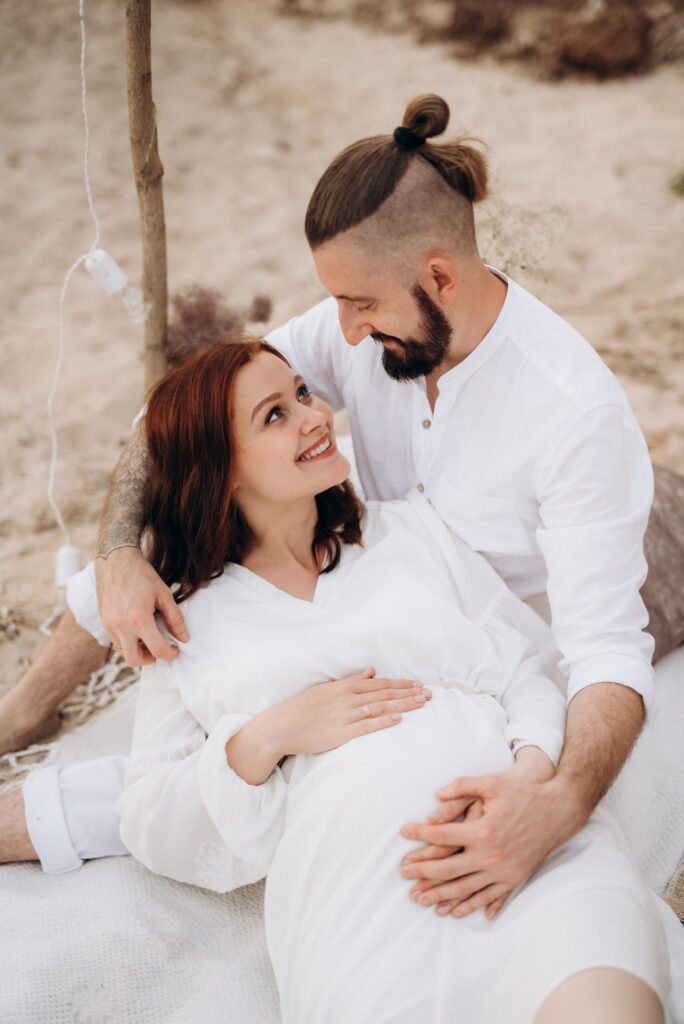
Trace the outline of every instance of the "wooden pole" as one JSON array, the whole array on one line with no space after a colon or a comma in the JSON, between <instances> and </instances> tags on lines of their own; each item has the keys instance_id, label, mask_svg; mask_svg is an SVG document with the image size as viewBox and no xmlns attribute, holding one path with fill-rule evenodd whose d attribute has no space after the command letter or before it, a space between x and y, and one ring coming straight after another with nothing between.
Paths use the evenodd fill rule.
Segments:
<instances>
[{"instance_id":1,"label":"wooden pole","mask_svg":"<svg viewBox=\"0 0 684 1024\"><path fill-rule=\"evenodd\" d=\"M130 138L134 173L140 209L143 263L142 289L145 303L149 311L144 327L144 380L147 391L166 370L164 347L167 327L167 274L165 224L162 185L163 167L159 157L155 106L152 96L151 59L151 23L150 0L126 0L125 8L126 30L126 69Z\"/></svg>"}]
</instances>

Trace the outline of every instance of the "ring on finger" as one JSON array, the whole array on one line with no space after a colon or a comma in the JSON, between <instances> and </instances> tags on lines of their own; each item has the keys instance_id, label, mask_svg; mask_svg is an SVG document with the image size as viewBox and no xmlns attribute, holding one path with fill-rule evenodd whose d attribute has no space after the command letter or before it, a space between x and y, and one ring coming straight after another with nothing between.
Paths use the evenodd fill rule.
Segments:
<instances>
[{"instance_id":1,"label":"ring on finger","mask_svg":"<svg viewBox=\"0 0 684 1024\"><path fill-rule=\"evenodd\" d=\"M373 715L371 708L369 704L364 704L363 707L364 715L366 718L370 718L374 716Z\"/></svg>"}]
</instances>

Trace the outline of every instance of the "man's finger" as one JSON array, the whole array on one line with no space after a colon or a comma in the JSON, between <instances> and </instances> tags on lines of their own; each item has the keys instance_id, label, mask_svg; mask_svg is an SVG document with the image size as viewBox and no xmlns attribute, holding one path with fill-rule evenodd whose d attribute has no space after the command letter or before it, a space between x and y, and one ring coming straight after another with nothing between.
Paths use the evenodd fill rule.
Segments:
<instances>
[{"instance_id":1,"label":"man's finger","mask_svg":"<svg viewBox=\"0 0 684 1024\"><path fill-rule=\"evenodd\" d=\"M436 791L435 795L442 801L469 799L469 803L475 798L482 798L491 795L492 781L488 775L479 777L465 777L457 779Z\"/></svg>"},{"instance_id":2,"label":"man's finger","mask_svg":"<svg viewBox=\"0 0 684 1024\"><path fill-rule=\"evenodd\" d=\"M167 588L157 595L156 606L163 616L166 626L169 631L175 638L181 642L188 642L189 636L184 617L182 612L174 600L171 591Z\"/></svg>"},{"instance_id":3,"label":"man's finger","mask_svg":"<svg viewBox=\"0 0 684 1024\"><path fill-rule=\"evenodd\" d=\"M467 916L477 910L485 908L485 914L490 921L495 914L489 912L493 906L500 908L505 901L510 891L502 885L492 884L483 888L472 896L460 902L452 901L450 913L455 918L461 918ZM504 895L500 896L503 889ZM499 898L493 900L493 896Z\"/></svg>"},{"instance_id":4,"label":"man's finger","mask_svg":"<svg viewBox=\"0 0 684 1024\"><path fill-rule=\"evenodd\" d=\"M154 658L170 662L178 655L178 648L167 641L159 630L155 617L151 615L144 620L138 623L137 627L136 643L143 645ZM139 664L146 663L141 660Z\"/></svg>"},{"instance_id":5,"label":"man's finger","mask_svg":"<svg viewBox=\"0 0 684 1024\"><path fill-rule=\"evenodd\" d=\"M442 805L428 816L428 822L440 822L455 821L459 818L475 803L480 803L477 799L472 797L469 797L458 800L445 800Z\"/></svg>"},{"instance_id":6,"label":"man's finger","mask_svg":"<svg viewBox=\"0 0 684 1024\"><path fill-rule=\"evenodd\" d=\"M485 887L491 884L490 879L484 873L476 872L463 878L453 881L447 881L439 885L432 887L420 895L417 901L420 906L427 907L435 906L446 901L454 901L459 904L471 898ZM486 902L492 900L490 896Z\"/></svg>"},{"instance_id":7,"label":"man's finger","mask_svg":"<svg viewBox=\"0 0 684 1024\"><path fill-rule=\"evenodd\" d=\"M156 660L155 658L141 641L138 641L138 648L139 656L141 659L141 665L146 665L153 664Z\"/></svg>"},{"instance_id":8,"label":"man's finger","mask_svg":"<svg viewBox=\"0 0 684 1024\"><path fill-rule=\"evenodd\" d=\"M492 907L500 908L506 900L506 895L492 901L492 897L500 891L500 886L493 884L483 888L466 900L461 901L452 899L444 901L436 905L435 910L439 917L450 915L456 918L462 918L479 909L485 908L485 916L490 920L494 915L490 913Z\"/></svg>"},{"instance_id":9,"label":"man's finger","mask_svg":"<svg viewBox=\"0 0 684 1024\"><path fill-rule=\"evenodd\" d=\"M402 877L409 880L414 879L431 879L441 881L461 878L468 875L475 869L476 865L472 857L466 852L440 858L422 861L414 861L403 866L401 870Z\"/></svg>"},{"instance_id":10,"label":"man's finger","mask_svg":"<svg viewBox=\"0 0 684 1024\"><path fill-rule=\"evenodd\" d=\"M403 837L433 845L444 846L461 847L466 845L463 839L472 836L472 826L464 822L452 822L444 824L410 823L403 826L400 831Z\"/></svg>"},{"instance_id":11,"label":"man's finger","mask_svg":"<svg viewBox=\"0 0 684 1024\"><path fill-rule=\"evenodd\" d=\"M452 847L438 846L433 844L421 847L411 852L404 857L402 861L402 866L406 864L427 860L433 860L450 856L458 852L460 848Z\"/></svg>"},{"instance_id":12,"label":"man's finger","mask_svg":"<svg viewBox=\"0 0 684 1024\"><path fill-rule=\"evenodd\" d=\"M506 903L510 893L507 893L504 897L494 900L486 909L485 913L487 918L491 920L495 917Z\"/></svg>"},{"instance_id":13,"label":"man's finger","mask_svg":"<svg viewBox=\"0 0 684 1024\"><path fill-rule=\"evenodd\" d=\"M127 664L133 668L139 667L150 662L150 655L148 650L139 644L137 636L130 633L124 636L119 636L118 643L114 643L114 647L119 650Z\"/></svg>"},{"instance_id":14,"label":"man's finger","mask_svg":"<svg viewBox=\"0 0 684 1024\"><path fill-rule=\"evenodd\" d=\"M412 900L417 901L422 894L439 885L443 884L444 882L427 879L421 879L416 885L412 887L409 894Z\"/></svg>"}]
</instances>

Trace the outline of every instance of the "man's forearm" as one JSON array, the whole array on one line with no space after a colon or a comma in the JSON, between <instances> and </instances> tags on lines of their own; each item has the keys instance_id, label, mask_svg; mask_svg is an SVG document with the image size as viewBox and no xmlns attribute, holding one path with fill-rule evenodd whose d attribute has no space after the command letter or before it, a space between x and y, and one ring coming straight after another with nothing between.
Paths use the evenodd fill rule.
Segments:
<instances>
[{"instance_id":1,"label":"man's forearm","mask_svg":"<svg viewBox=\"0 0 684 1024\"><path fill-rule=\"evenodd\" d=\"M96 556L105 558L115 549L125 546L139 546L142 531L144 492L149 470L150 460L143 429L139 428L124 450L114 472L103 510L97 541Z\"/></svg>"},{"instance_id":2,"label":"man's forearm","mask_svg":"<svg viewBox=\"0 0 684 1024\"><path fill-rule=\"evenodd\" d=\"M568 837L584 825L591 812L606 792L622 767L638 735L644 720L644 708L641 696L629 687L609 682L588 685L574 697L568 708L565 742L552 786L556 788L568 811L568 827L573 826Z\"/></svg>"}]
</instances>

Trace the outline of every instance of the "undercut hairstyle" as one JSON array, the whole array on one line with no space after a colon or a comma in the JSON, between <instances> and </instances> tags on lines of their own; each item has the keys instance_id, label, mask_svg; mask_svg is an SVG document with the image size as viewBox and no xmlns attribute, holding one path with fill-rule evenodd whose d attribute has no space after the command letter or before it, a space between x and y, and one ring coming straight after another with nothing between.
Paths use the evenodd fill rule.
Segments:
<instances>
[{"instance_id":1,"label":"undercut hairstyle","mask_svg":"<svg viewBox=\"0 0 684 1024\"><path fill-rule=\"evenodd\" d=\"M401 126L393 134L369 137L352 144L335 157L316 185L306 212L305 231L310 247L314 250L339 235L362 226L372 218L367 231L355 232L355 237L366 247L388 246L417 235L429 244L442 244L469 256L476 248L472 206L486 197L488 190L488 167L479 140L463 136L446 142L433 143L428 140L445 132L449 121L449 107L445 100L433 93L414 98L407 106Z\"/></svg>"},{"instance_id":2,"label":"undercut hairstyle","mask_svg":"<svg viewBox=\"0 0 684 1024\"><path fill-rule=\"evenodd\" d=\"M175 585L174 596L179 604L223 572L227 562L240 563L251 549L255 538L236 501L235 446L231 423L235 383L239 370L265 351L289 363L279 352L263 340L244 335L232 335L211 350L187 359L168 373L150 392L145 419L145 428L151 467L145 492L144 521L150 562L168 586ZM321 572L331 572L339 563L343 543L360 544L363 508L348 480L316 496L318 518L311 550Z\"/></svg>"}]
</instances>

